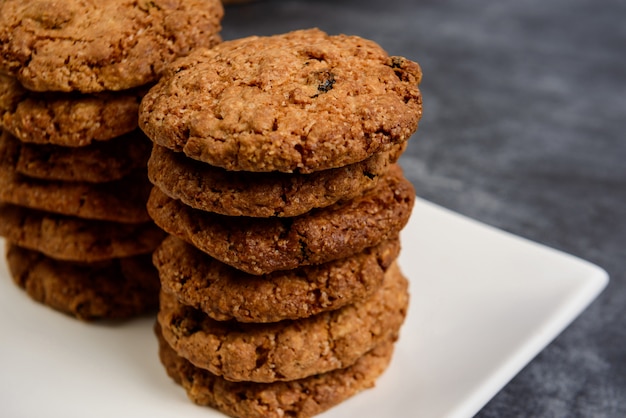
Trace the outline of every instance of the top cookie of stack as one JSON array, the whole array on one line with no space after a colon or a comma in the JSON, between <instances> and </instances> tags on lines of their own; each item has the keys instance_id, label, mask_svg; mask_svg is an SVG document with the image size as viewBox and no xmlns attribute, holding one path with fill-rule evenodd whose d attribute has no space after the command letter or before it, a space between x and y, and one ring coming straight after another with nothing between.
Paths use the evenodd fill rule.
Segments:
<instances>
[{"instance_id":1,"label":"top cookie of stack","mask_svg":"<svg viewBox=\"0 0 626 418\"><path fill-rule=\"evenodd\" d=\"M0 232L9 242L8 263L15 281L36 299L55 308L85 319L130 316L156 306L158 285L149 256L164 235L152 222L145 208L150 186L146 174L146 164L152 145L136 125L140 98L160 75L165 65L196 47L210 47L221 41L219 34L223 9L220 0L154 0L150 1L108 0L101 1L7 0L0 3L0 126L4 132L0 137Z\"/></svg>"},{"instance_id":2,"label":"top cookie of stack","mask_svg":"<svg viewBox=\"0 0 626 418\"><path fill-rule=\"evenodd\" d=\"M165 66L177 57L188 54L195 47L209 47L220 41L218 33L223 12L221 2L210 0L103 0L68 1L47 0L4 0L0 16L0 72L14 75L25 88L34 91L78 91L84 93L125 90L156 81Z\"/></svg>"},{"instance_id":3,"label":"top cookie of stack","mask_svg":"<svg viewBox=\"0 0 626 418\"><path fill-rule=\"evenodd\" d=\"M400 57L390 57L375 43L356 37L343 36L329 37L319 30L305 30L274 38L252 37L228 42L215 49L196 51L187 58L180 60L164 73L164 82L159 84L143 99L140 126L153 141L174 151L182 151L191 158L232 171L269 172L273 171L309 173L356 163L408 140L417 127L421 114L421 99L417 86L422 75L417 64Z\"/></svg>"},{"instance_id":4,"label":"top cookie of stack","mask_svg":"<svg viewBox=\"0 0 626 418\"><path fill-rule=\"evenodd\" d=\"M161 358L170 376L183 385L194 402L215 406L233 416L272 416L280 413L307 416L320 412L372 384L386 366L408 304L407 281L394 263L399 251L399 233L410 217L415 192L396 162L421 118L420 69L416 63L400 57L391 57L375 43L355 36L330 36L315 28L267 37L252 37L225 42L210 49L198 49L173 63L140 102L139 126L155 144L147 169L154 186L147 206L152 219L169 234L153 256L163 285L157 330L161 343Z\"/></svg>"}]
</instances>

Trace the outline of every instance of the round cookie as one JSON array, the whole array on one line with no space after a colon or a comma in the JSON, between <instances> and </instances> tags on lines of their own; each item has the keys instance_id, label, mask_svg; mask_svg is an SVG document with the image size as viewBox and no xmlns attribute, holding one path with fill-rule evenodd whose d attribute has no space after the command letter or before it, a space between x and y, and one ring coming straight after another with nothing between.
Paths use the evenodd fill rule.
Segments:
<instances>
[{"instance_id":1,"label":"round cookie","mask_svg":"<svg viewBox=\"0 0 626 418\"><path fill-rule=\"evenodd\" d=\"M323 374L289 382L260 383L244 382L230 382L203 369L194 366L175 352L164 340L157 325L155 329L159 343L159 357L169 376L184 388L189 398L197 404L215 408L232 417L255 418L312 417L344 401L354 395L375 385L375 381L384 372L391 361L394 345L391 341L384 342L357 360L355 364L344 369L334 370Z\"/></svg>"},{"instance_id":2,"label":"round cookie","mask_svg":"<svg viewBox=\"0 0 626 418\"><path fill-rule=\"evenodd\" d=\"M151 152L152 144L138 129L119 137L77 148L73 148L54 145L24 143L14 138L10 139L18 144L17 161L14 169L19 173L29 177L50 180L97 183L119 180L139 168L145 168ZM4 136L11 136L7 132Z\"/></svg>"},{"instance_id":3,"label":"round cookie","mask_svg":"<svg viewBox=\"0 0 626 418\"><path fill-rule=\"evenodd\" d=\"M93 142L109 140L135 130L137 125L139 103L148 88L142 88L121 92L106 92L90 95L58 93L40 93L28 91L22 87L16 79L0 74L0 125L22 141L43 144L53 144L74 147L84 146Z\"/></svg>"},{"instance_id":4,"label":"round cookie","mask_svg":"<svg viewBox=\"0 0 626 418\"><path fill-rule=\"evenodd\" d=\"M342 167L305 174L235 172L229 171L187 158L181 153L177 153L155 144L148 166L148 174L151 181L169 196L197 209L232 216L265 217L290 217L303 214L315 208L326 207L339 201L351 199L376 186L380 178L397 159L405 148L403 144L394 147L392 151L375 154L363 161Z\"/></svg>"},{"instance_id":5,"label":"round cookie","mask_svg":"<svg viewBox=\"0 0 626 418\"><path fill-rule=\"evenodd\" d=\"M0 71L14 76L30 91L78 91L86 93L128 89L155 81L167 63L197 47L211 47L222 40L218 34L223 13L223 7L220 0L36 0L25 2L21 0L6 0L0 3Z\"/></svg>"},{"instance_id":6,"label":"round cookie","mask_svg":"<svg viewBox=\"0 0 626 418\"><path fill-rule=\"evenodd\" d=\"M422 112L421 96L418 86L422 78L419 65L403 57L391 57L376 43L354 36L330 36L316 28L267 37L255 36L224 42L211 49L198 49L170 65L160 80L145 96L140 106L139 125L153 141L175 151L182 151L190 157L228 170L262 172L276 171L308 173L352 164L388 149L390 145L406 142L416 129Z\"/></svg>"},{"instance_id":7,"label":"round cookie","mask_svg":"<svg viewBox=\"0 0 626 418\"><path fill-rule=\"evenodd\" d=\"M231 321L223 322L214 321L198 310L181 304L172 296L161 292L159 313L157 317L165 340L178 354L197 366L231 381L273 382L294 380L352 365L365 353L384 341L395 339L404 320L408 304L408 283L394 263L387 271L383 285L367 300L304 319L265 324L248 324Z\"/></svg>"},{"instance_id":8,"label":"round cookie","mask_svg":"<svg viewBox=\"0 0 626 418\"><path fill-rule=\"evenodd\" d=\"M148 203L148 212L157 224L167 232L186 241L215 258L240 270L257 275L309 265L319 264L358 253L385 240L396 237L409 219L414 201L415 192L410 182L405 179L399 166L394 164L374 189L359 197L324 208L315 210L294 218L260 218L230 217L196 210L168 197L157 188L153 188Z\"/></svg>"},{"instance_id":9,"label":"round cookie","mask_svg":"<svg viewBox=\"0 0 626 418\"><path fill-rule=\"evenodd\" d=\"M150 261L150 255L137 256L128 258L116 259L90 264L73 263L55 260L35 251L28 250L9 243L7 247L7 264L13 278L17 285L24 289L31 298L54 309L84 320L109 319L119 319L131 317L156 310L158 306L159 278Z\"/></svg>"},{"instance_id":10,"label":"round cookie","mask_svg":"<svg viewBox=\"0 0 626 418\"><path fill-rule=\"evenodd\" d=\"M27 208L41 210L80 218L127 223L141 223L151 220L144 206L150 193L151 186L146 177L144 172L140 171L121 180L99 184L38 180L24 177L7 168L5 163L0 163L0 202L9 203Z\"/></svg>"},{"instance_id":11,"label":"round cookie","mask_svg":"<svg viewBox=\"0 0 626 418\"><path fill-rule=\"evenodd\" d=\"M89 219L96 219L129 223L135 223L146 222L150 220L145 206L151 187L144 170L140 169L126 178L112 182L96 184L80 182L49 181L29 178L16 173L15 169L20 150L19 141L15 140L8 140L3 134L0 138L0 201L20 206Z\"/></svg>"},{"instance_id":12,"label":"round cookie","mask_svg":"<svg viewBox=\"0 0 626 418\"><path fill-rule=\"evenodd\" d=\"M399 239L387 241L353 256L320 265L276 272L263 276L250 275L223 264L175 237L171 236L164 240L154 253L153 260L158 270L163 291L172 295L182 304L199 309L215 320L222 321L234 319L239 322L250 322L259 323L304 318L326 311L334 310L346 305L364 300L373 294L382 284L385 271L397 257L400 249Z\"/></svg>"},{"instance_id":13,"label":"round cookie","mask_svg":"<svg viewBox=\"0 0 626 418\"><path fill-rule=\"evenodd\" d=\"M43 253L50 257L61 260L88 262L92 262L150 253L157 247L164 237L163 231L150 222L135 224L126 224L104 221L88 220L38 211L4 203L0 203L0 235L17 245Z\"/></svg>"}]
</instances>

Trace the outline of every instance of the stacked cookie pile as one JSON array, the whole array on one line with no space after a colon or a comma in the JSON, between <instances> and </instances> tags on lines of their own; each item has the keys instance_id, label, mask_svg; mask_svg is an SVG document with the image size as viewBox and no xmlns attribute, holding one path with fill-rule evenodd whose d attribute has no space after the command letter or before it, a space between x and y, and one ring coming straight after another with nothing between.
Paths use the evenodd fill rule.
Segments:
<instances>
[{"instance_id":1,"label":"stacked cookie pile","mask_svg":"<svg viewBox=\"0 0 626 418\"><path fill-rule=\"evenodd\" d=\"M147 208L156 223L169 234L153 256L163 286L156 330L160 343L160 357L169 375L185 389L195 403L212 406L230 415L245 417L311 416L372 385L387 366L408 306L407 282L394 262L399 252L398 234L409 218L415 194L396 162L421 118L420 66L401 57L389 57L378 45L358 37L330 36L314 28L270 37L251 37L223 43L211 49L199 49L173 63L141 102L139 125L155 143L147 171L154 185Z\"/></svg>"},{"instance_id":2,"label":"stacked cookie pile","mask_svg":"<svg viewBox=\"0 0 626 418\"><path fill-rule=\"evenodd\" d=\"M150 219L145 207L151 186L147 178L146 167L152 144L138 128L138 109L141 98L160 73L164 65L196 46L210 47L221 41L218 34L223 10L220 0L160 1L103 0L97 1L6 0L0 3L0 123L3 131L0 137L0 235L6 237L8 266L15 281L35 300L82 319L127 317L157 308L159 281L151 261L151 253L163 238L163 233Z\"/></svg>"}]
</instances>

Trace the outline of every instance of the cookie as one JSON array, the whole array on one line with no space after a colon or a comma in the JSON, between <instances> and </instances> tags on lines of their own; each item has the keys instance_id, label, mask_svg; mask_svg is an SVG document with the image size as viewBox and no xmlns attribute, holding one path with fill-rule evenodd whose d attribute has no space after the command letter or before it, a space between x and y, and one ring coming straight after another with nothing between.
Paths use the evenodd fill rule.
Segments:
<instances>
[{"instance_id":1,"label":"cookie","mask_svg":"<svg viewBox=\"0 0 626 418\"><path fill-rule=\"evenodd\" d=\"M176 153L158 145L155 145L148 164L148 173L151 181L169 196L197 209L233 216L264 217L278 216L289 217L300 215L313 209L328 206L339 201L353 198L374 187L390 165L396 161L404 149L403 143L389 152L378 153L363 161L343 167L305 174L235 172L229 171L187 158L181 153Z\"/></svg>"},{"instance_id":2,"label":"cookie","mask_svg":"<svg viewBox=\"0 0 626 418\"><path fill-rule=\"evenodd\" d=\"M10 203L18 206L87 219L91 219L124 223L137 223L148 222L150 219L145 208L145 203L149 195L150 185L143 172L136 173L121 180L100 184L61 182L30 179L5 169L4 164L0 164L0 202Z\"/></svg>"},{"instance_id":3,"label":"cookie","mask_svg":"<svg viewBox=\"0 0 626 418\"><path fill-rule=\"evenodd\" d=\"M125 178L116 181L96 184L81 182L50 181L30 178L17 173L16 168L19 149L15 141L0 141L0 201L30 208L89 219L96 219L130 223L146 222L150 220L146 210L145 206L151 187L144 170L138 170Z\"/></svg>"},{"instance_id":4,"label":"cookie","mask_svg":"<svg viewBox=\"0 0 626 418\"><path fill-rule=\"evenodd\" d=\"M382 285L385 271L398 255L400 248L398 239L387 241L353 256L320 265L272 273L264 276L254 276L232 268L214 259L177 238L172 236L165 239L153 255L154 263L158 270L163 291L172 295L181 303L201 310L215 320L222 321L234 319L239 322L273 322L289 319L305 318L326 311L334 310L351 303L359 302L370 296Z\"/></svg>"},{"instance_id":5,"label":"cookie","mask_svg":"<svg viewBox=\"0 0 626 418\"><path fill-rule=\"evenodd\" d=\"M16 284L25 290L31 298L54 309L84 320L109 319L122 319L157 310L158 304L159 278L150 260L150 255L137 256L129 258L115 259L89 264L85 264L54 260L38 252L19 247L9 243L7 247L7 262L9 270Z\"/></svg>"},{"instance_id":6,"label":"cookie","mask_svg":"<svg viewBox=\"0 0 626 418\"><path fill-rule=\"evenodd\" d=\"M113 139L75 148L53 145L24 143L12 137L7 132L0 141L10 140L17 144L18 154L14 170L19 173L32 178L78 182L101 183L119 180L140 168L145 168L151 152L152 144L138 129L129 133Z\"/></svg>"},{"instance_id":7,"label":"cookie","mask_svg":"<svg viewBox=\"0 0 626 418\"><path fill-rule=\"evenodd\" d=\"M375 385L375 381L387 368L391 360L394 346L391 341L384 342L357 360L352 366L299 380L288 382L260 383L242 382L230 382L203 369L194 366L175 352L164 340L157 325L155 329L159 343L159 357L169 376L184 388L189 398L197 404L212 407L232 417L249 418L257 418L310 417L320 413L344 401L354 395Z\"/></svg>"},{"instance_id":8,"label":"cookie","mask_svg":"<svg viewBox=\"0 0 626 418\"><path fill-rule=\"evenodd\" d=\"M80 182L49 181L29 178L19 174L15 171L19 150L19 141L4 141L0 136L0 201L30 208L79 217L89 219L96 219L130 223L146 222L150 220L145 206L151 187L144 170L139 170L123 179L111 182L96 184Z\"/></svg>"},{"instance_id":9,"label":"cookie","mask_svg":"<svg viewBox=\"0 0 626 418\"><path fill-rule=\"evenodd\" d=\"M5 164L0 164L0 202L10 203L18 206L87 219L91 219L124 223L136 223L149 222L150 218L145 208L145 203L149 195L150 185L146 178L145 173L139 172L117 181L98 184L50 181L31 179L18 175L6 169Z\"/></svg>"},{"instance_id":10,"label":"cookie","mask_svg":"<svg viewBox=\"0 0 626 418\"><path fill-rule=\"evenodd\" d=\"M17 245L41 252L50 257L61 260L88 262L100 261L113 258L118 258L150 253L157 247L164 237L164 233L151 222L135 224L126 224L104 221L88 220L29 209L0 202L0 235Z\"/></svg>"},{"instance_id":11,"label":"cookie","mask_svg":"<svg viewBox=\"0 0 626 418\"><path fill-rule=\"evenodd\" d=\"M398 164L392 166L376 187L360 197L324 208L315 210L294 218L262 218L230 217L193 209L176 200L171 199L157 188L153 188L148 203L148 212L157 224L167 232L186 241L215 258L240 270L257 275L309 265L319 264L355 254L388 239L395 238L408 220L414 203L415 192L410 182L404 177Z\"/></svg>"},{"instance_id":12,"label":"cookie","mask_svg":"<svg viewBox=\"0 0 626 418\"><path fill-rule=\"evenodd\" d=\"M190 157L228 170L262 172L276 171L308 173L352 164L389 149L390 145L406 142L416 129L422 112L421 96L418 86L422 78L419 65L403 57L391 57L374 42L355 36L330 36L316 28L267 37L250 37L224 42L211 49L198 49L170 65L158 83L147 93L140 106L139 125L153 141L175 151L182 151Z\"/></svg>"},{"instance_id":13,"label":"cookie","mask_svg":"<svg viewBox=\"0 0 626 418\"><path fill-rule=\"evenodd\" d=\"M246 324L233 321L221 322L213 320L199 310L180 304L175 297L161 291L159 312L157 317L165 339L174 350L193 364L231 381L273 382L294 380L352 365L363 355L380 343L396 338L405 317L408 304L408 283L394 263L387 271L383 285L367 300L304 319L265 324Z\"/></svg>"},{"instance_id":14,"label":"cookie","mask_svg":"<svg viewBox=\"0 0 626 418\"><path fill-rule=\"evenodd\" d=\"M147 89L140 88L122 92L106 92L88 95L65 93L40 93L28 91L22 87L16 79L0 74L0 126L24 142L28 142L75 147L85 146L93 142L109 140L135 130L137 125L139 103Z\"/></svg>"},{"instance_id":15,"label":"cookie","mask_svg":"<svg viewBox=\"0 0 626 418\"><path fill-rule=\"evenodd\" d=\"M50 0L6 0L0 3L0 72L13 75L27 89L37 91L78 91L89 93L111 90L124 90L156 81L167 62L186 54L194 47L211 47L220 41L221 20L223 16L223 6L219 0L67 0L62 2Z\"/></svg>"}]
</instances>

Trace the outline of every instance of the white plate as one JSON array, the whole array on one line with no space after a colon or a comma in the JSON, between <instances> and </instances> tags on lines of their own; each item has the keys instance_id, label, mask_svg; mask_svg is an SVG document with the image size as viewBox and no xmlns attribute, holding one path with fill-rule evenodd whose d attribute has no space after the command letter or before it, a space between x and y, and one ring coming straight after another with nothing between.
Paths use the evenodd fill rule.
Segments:
<instances>
[{"instance_id":1,"label":"white plate","mask_svg":"<svg viewBox=\"0 0 626 418\"><path fill-rule=\"evenodd\" d=\"M418 199L411 221L403 233L402 269L411 281L411 306L391 366L379 380L375 388L358 395L325 413L323 417L471 417L507 382L581 312L608 283L606 271L585 261L488 227ZM3 417L100 417L123 416L154 418L163 417L207 418L222 416L213 410L196 406L187 400L183 390L167 377L158 360L151 318L142 318L122 325L86 324L57 313L33 302L11 283L4 260L0 263L0 403Z\"/></svg>"}]
</instances>

